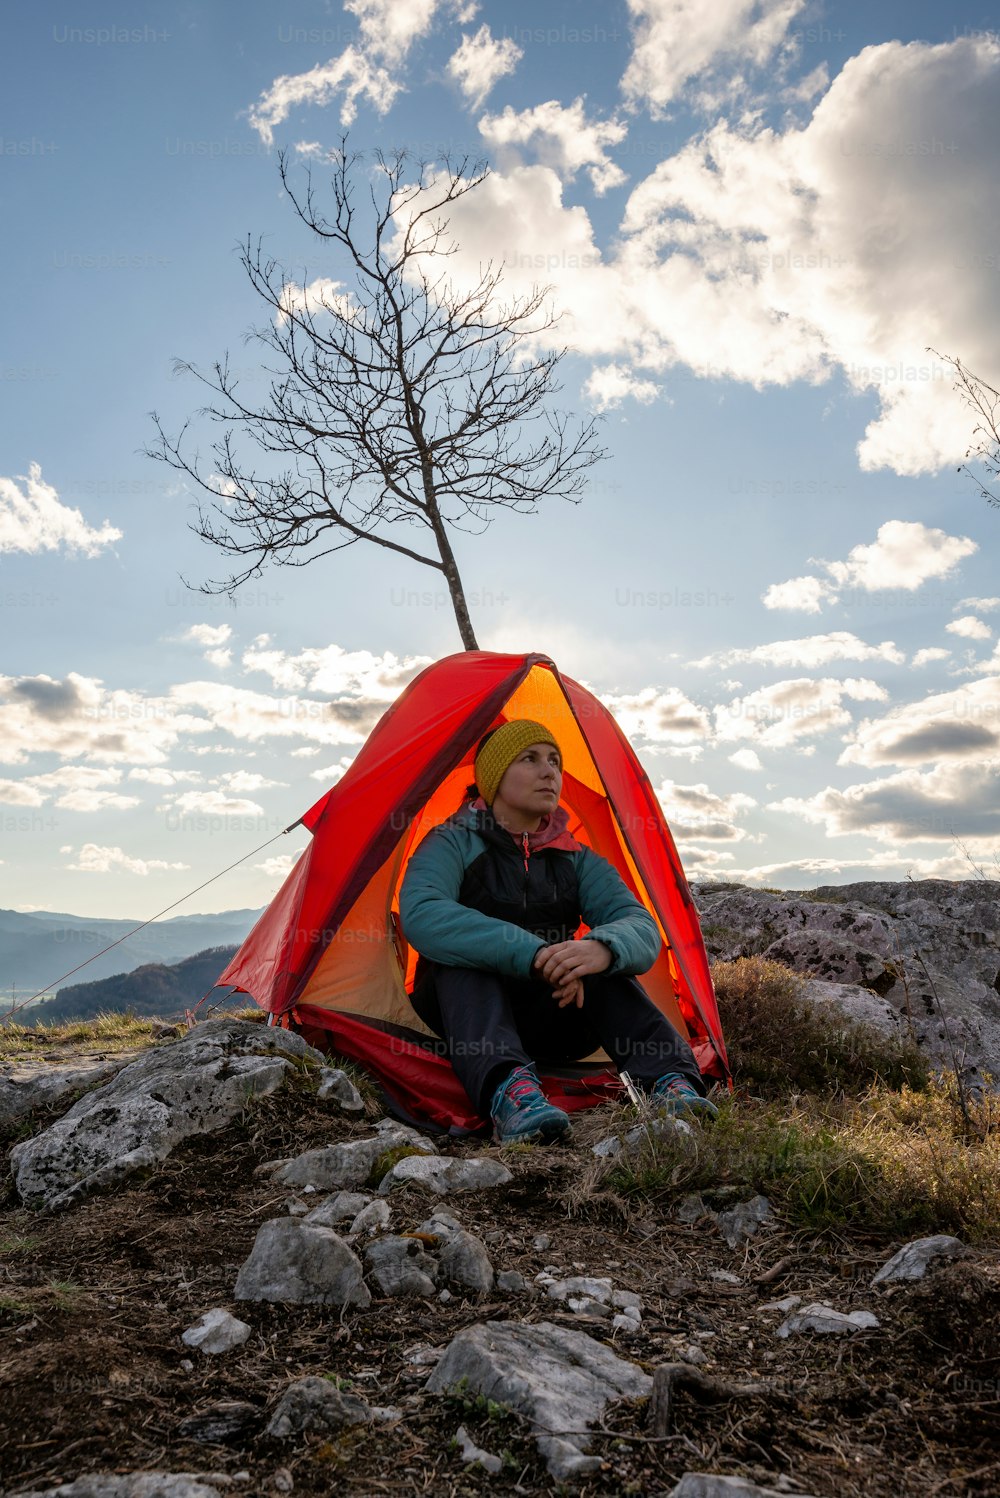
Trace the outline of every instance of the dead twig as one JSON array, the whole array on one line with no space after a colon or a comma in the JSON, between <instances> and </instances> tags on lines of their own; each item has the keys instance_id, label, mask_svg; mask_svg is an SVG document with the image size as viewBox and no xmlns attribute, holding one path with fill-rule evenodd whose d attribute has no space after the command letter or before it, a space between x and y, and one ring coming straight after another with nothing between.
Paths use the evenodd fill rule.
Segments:
<instances>
[{"instance_id":1,"label":"dead twig","mask_svg":"<svg viewBox=\"0 0 1000 1498\"><path fill-rule=\"evenodd\" d=\"M752 1283L756 1286L766 1286L771 1284L796 1264L797 1260L795 1255L786 1255L779 1260L769 1269L754 1279Z\"/></svg>"},{"instance_id":2,"label":"dead twig","mask_svg":"<svg viewBox=\"0 0 1000 1498\"><path fill-rule=\"evenodd\" d=\"M679 1388L685 1388L703 1403L714 1403L737 1398L766 1397L784 1403L789 1403L789 1396L772 1385L762 1382L739 1384L712 1377L685 1363L662 1365L655 1370L650 1411L650 1423L655 1437L661 1438L669 1435L674 1393Z\"/></svg>"}]
</instances>

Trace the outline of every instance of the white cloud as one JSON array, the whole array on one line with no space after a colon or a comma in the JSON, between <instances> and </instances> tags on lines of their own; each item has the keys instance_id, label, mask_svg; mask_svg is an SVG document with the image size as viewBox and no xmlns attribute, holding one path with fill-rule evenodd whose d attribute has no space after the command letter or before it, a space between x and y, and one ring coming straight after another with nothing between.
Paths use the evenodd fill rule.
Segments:
<instances>
[{"instance_id":1,"label":"white cloud","mask_svg":"<svg viewBox=\"0 0 1000 1498\"><path fill-rule=\"evenodd\" d=\"M306 688L332 695L348 694L359 699L372 699L388 704L433 658L428 656L397 656L392 652L376 655L368 651L347 651L336 645L304 650L295 655L264 647L266 639L260 647L247 650L242 657L244 670L268 675L275 685L290 690Z\"/></svg>"},{"instance_id":2,"label":"white cloud","mask_svg":"<svg viewBox=\"0 0 1000 1498\"><path fill-rule=\"evenodd\" d=\"M991 639L993 632L985 622L971 615L966 615L948 623L945 627L946 631L960 637L976 640Z\"/></svg>"},{"instance_id":3,"label":"white cloud","mask_svg":"<svg viewBox=\"0 0 1000 1498\"><path fill-rule=\"evenodd\" d=\"M62 682L45 675L17 678L0 676L0 701L3 705L4 732L0 737L0 763L21 764L34 754L53 753L64 759L86 759L105 763L156 764L165 759L183 734L199 734L211 731L210 720L185 713L167 699L145 696L140 692L106 689L101 681L70 672Z\"/></svg>"},{"instance_id":4,"label":"white cloud","mask_svg":"<svg viewBox=\"0 0 1000 1498\"><path fill-rule=\"evenodd\" d=\"M686 745L711 737L711 721L705 709L695 704L677 687L661 691L653 686L629 695L602 695L601 700L614 716L619 726L628 738L641 740L653 744Z\"/></svg>"},{"instance_id":5,"label":"white cloud","mask_svg":"<svg viewBox=\"0 0 1000 1498\"><path fill-rule=\"evenodd\" d=\"M456 81L464 96L473 108L478 108L501 77L514 71L523 51L511 38L493 39L488 25L484 23L473 36L464 35L461 44L449 61L447 70L450 77Z\"/></svg>"},{"instance_id":6,"label":"white cloud","mask_svg":"<svg viewBox=\"0 0 1000 1498\"><path fill-rule=\"evenodd\" d=\"M357 17L363 42L370 51L396 65L403 61L415 41L428 33L441 0L344 0L344 9Z\"/></svg>"},{"instance_id":7,"label":"white cloud","mask_svg":"<svg viewBox=\"0 0 1000 1498\"><path fill-rule=\"evenodd\" d=\"M270 857L252 866L271 878L284 880L291 871L299 855L283 854Z\"/></svg>"},{"instance_id":8,"label":"white cloud","mask_svg":"<svg viewBox=\"0 0 1000 1498\"><path fill-rule=\"evenodd\" d=\"M202 623L190 626L182 638L196 643L206 648L222 646L232 637L232 627L226 624L215 626Z\"/></svg>"},{"instance_id":9,"label":"white cloud","mask_svg":"<svg viewBox=\"0 0 1000 1498\"><path fill-rule=\"evenodd\" d=\"M844 699L885 701L887 692L872 680L864 679L801 678L775 683L715 709L716 727L720 740L752 739L761 746L779 748L797 745L801 739L817 736L851 723L851 715L844 705Z\"/></svg>"},{"instance_id":10,"label":"white cloud","mask_svg":"<svg viewBox=\"0 0 1000 1498\"><path fill-rule=\"evenodd\" d=\"M911 664L915 667L920 667L941 660L949 658L952 652L950 650L938 647L928 647L918 650L914 655Z\"/></svg>"},{"instance_id":11,"label":"white cloud","mask_svg":"<svg viewBox=\"0 0 1000 1498\"><path fill-rule=\"evenodd\" d=\"M156 859L145 860L129 856L118 846L110 847L87 842L80 848L76 863L67 863L66 868L76 871L104 874L121 871L144 877L155 870L186 870L190 866L180 862L168 862ZM63 854L72 854L74 850L70 845L59 849Z\"/></svg>"},{"instance_id":12,"label":"white cloud","mask_svg":"<svg viewBox=\"0 0 1000 1498\"><path fill-rule=\"evenodd\" d=\"M328 766L310 772L310 778L320 781L332 787L342 778L353 761L351 756L344 756L337 762Z\"/></svg>"},{"instance_id":13,"label":"white cloud","mask_svg":"<svg viewBox=\"0 0 1000 1498\"><path fill-rule=\"evenodd\" d=\"M790 579L782 583L771 585L762 597L765 608L795 610L808 613L819 613L823 602L829 598L834 591L828 581L810 575L806 575Z\"/></svg>"},{"instance_id":14,"label":"white cloud","mask_svg":"<svg viewBox=\"0 0 1000 1498\"><path fill-rule=\"evenodd\" d=\"M203 778L200 772L196 771L169 770L165 768L139 769L134 768L129 770L128 779L135 780L157 786L166 787L185 782L198 782Z\"/></svg>"},{"instance_id":15,"label":"white cloud","mask_svg":"<svg viewBox=\"0 0 1000 1498\"><path fill-rule=\"evenodd\" d=\"M826 634L773 642L753 647L719 652L688 663L693 667L721 666L726 667L740 662L781 667L818 667L837 660L869 661L882 660L892 664L902 664L905 658L892 641L885 641L876 646L869 646L849 632L837 631Z\"/></svg>"},{"instance_id":16,"label":"white cloud","mask_svg":"<svg viewBox=\"0 0 1000 1498\"><path fill-rule=\"evenodd\" d=\"M302 287L291 280L283 287L275 320L278 325L288 322L291 317L306 317L325 312L333 313L350 321L356 314L357 308L351 297L350 292L342 290L344 283L320 277Z\"/></svg>"},{"instance_id":17,"label":"white cloud","mask_svg":"<svg viewBox=\"0 0 1000 1498\"><path fill-rule=\"evenodd\" d=\"M228 793L253 793L263 789L284 785L285 782L276 781L256 772L240 771L224 773L220 778L220 783Z\"/></svg>"},{"instance_id":18,"label":"white cloud","mask_svg":"<svg viewBox=\"0 0 1000 1498\"><path fill-rule=\"evenodd\" d=\"M322 752L320 746L305 746L289 751L289 757L307 758L316 756Z\"/></svg>"},{"instance_id":19,"label":"white cloud","mask_svg":"<svg viewBox=\"0 0 1000 1498\"><path fill-rule=\"evenodd\" d=\"M600 412L618 407L626 397L630 397L640 404L649 404L664 393L655 382L638 377L625 366L618 364L611 364L595 368L584 385L584 394Z\"/></svg>"},{"instance_id":20,"label":"white cloud","mask_svg":"<svg viewBox=\"0 0 1000 1498\"><path fill-rule=\"evenodd\" d=\"M892 41L867 47L844 65L804 128L763 129L754 115L735 125L722 121L661 164L632 195L625 226L635 240L621 261L649 267L648 324L660 328L668 357L761 385L771 380L820 379L839 366L852 390L877 394L881 407L858 448L862 467L916 475L962 459L970 439L970 414L952 389L952 371L926 349L960 350L966 364L996 385L998 353L992 336L1000 295L991 256L974 250L998 242L1000 199L993 191L992 123L1000 68L1000 40L981 33L936 46ZM654 97L685 69L679 62L645 85ZM727 11L712 9L712 26L722 26ZM682 16L685 8L664 2L662 8Z\"/></svg>"},{"instance_id":21,"label":"white cloud","mask_svg":"<svg viewBox=\"0 0 1000 1498\"><path fill-rule=\"evenodd\" d=\"M514 147L529 148L539 162L554 169L565 182L573 181L579 171L586 169L596 193L600 195L626 181L625 173L609 158L608 150L626 139L627 127L617 120L597 121L587 119L582 96L567 107L553 100L519 112L508 106L501 115L485 116L479 121L478 129L490 146L502 154Z\"/></svg>"},{"instance_id":22,"label":"white cloud","mask_svg":"<svg viewBox=\"0 0 1000 1498\"><path fill-rule=\"evenodd\" d=\"M696 0L627 0L635 25L635 46L621 86L628 99L648 106L659 116L688 82L727 62L734 67L747 63L761 68L780 50L792 19L804 8L805 0L717 0L709 7Z\"/></svg>"},{"instance_id":23,"label":"white cloud","mask_svg":"<svg viewBox=\"0 0 1000 1498\"><path fill-rule=\"evenodd\" d=\"M785 798L770 807L824 827L827 837L863 833L885 842L966 840L974 853L988 855L996 848L1000 827L1000 760L978 764L948 763L923 772L910 768L884 778L839 789L829 786L809 798Z\"/></svg>"},{"instance_id":24,"label":"white cloud","mask_svg":"<svg viewBox=\"0 0 1000 1498\"><path fill-rule=\"evenodd\" d=\"M195 814L209 816L232 817L254 817L263 815L263 808L252 800L231 795L221 790L190 791L168 796L160 809L184 816Z\"/></svg>"},{"instance_id":25,"label":"white cloud","mask_svg":"<svg viewBox=\"0 0 1000 1498\"><path fill-rule=\"evenodd\" d=\"M822 604L840 602L846 589L855 589L864 595L897 590L912 593L930 579L945 577L964 559L979 549L969 537L952 536L941 530L927 527L921 523L892 520L880 525L875 543L854 546L845 561L812 560L825 569L828 577L802 576L771 586L762 597L766 607L819 612Z\"/></svg>"},{"instance_id":26,"label":"white cloud","mask_svg":"<svg viewBox=\"0 0 1000 1498\"><path fill-rule=\"evenodd\" d=\"M705 875L706 879L732 879L782 888L802 889L827 884L839 884L872 878L967 879L973 871L967 858L959 853L935 857L914 857L903 851L888 848L862 857L815 857L789 860L746 868L732 868ZM990 878L991 870L987 867L983 872Z\"/></svg>"},{"instance_id":27,"label":"white cloud","mask_svg":"<svg viewBox=\"0 0 1000 1498\"><path fill-rule=\"evenodd\" d=\"M60 503L56 489L42 480L40 465L31 462L28 476L0 477L0 554L17 552L31 554L64 548L91 558L122 537L123 533L105 520L98 530L88 525L80 511Z\"/></svg>"},{"instance_id":28,"label":"white cloud","mask_svg":"<svg viewBox=\"0 0 1000 1498\"><path fill-rule=\"evenodd\" d=\"M26 778L45 795L57 793L55 804L58 808L88 812L107 808L116 809L129 809L140 804L139 797L122 795L117 789L122 779L122 771L116 768L79 765L67 765L56 770Z\"/></svg>"},{"instance_id":29,"label":"white cloud","mask_svg":"<svg viewBox=\"0 0 1000 1498\"><path fill-rule=\"evenodd\" d=\"M751 749L741 749L728 756L729 762L744 770L753 771L761 771L763 766L757 753Z\"/></svg>"},{"instance_id":30,"label":"white cloud","mask_svg":"<svg viewBox=\"0 0 1000 1498\"><path fill-rule=\"evenodd\" d=\"M389 72L358 48L350 44L341 55L298 75L283 75L277 78L249 111L249 121L266 145L273 145L274 128L285 120L293 109L306 105L327 105L339 92L343 94L339 120L345 128L354 122L359 98L364 98L379 115L388 112L402 86Z\"/></svg>"},{"instance_id":31,"label":"white cloud","mask_svg":"<svg viewBox=\"0 0 1000 1498\"><path fill-rule=\"evenodd\" d=\"M0 803L24 806L34 808L43 805L48 797L38 788L24 781L18 781L0 778Z\"/></svg>"},{"instance_id":32,"label":"white cloud","mask_svg":"<svg viewBox=\"0 0 1000 1498\"><path fill-rule=\"evenodd\" d=\"M923 762L946 760L980 760L1000 753L1000 678L988 676L950 692L933 694L915 702L896 706L882 717L861 722L839 762L873 767L890 764L911 765Z\"/></svg>"},{"instance_id":33,"label":"white cloud","mask_svg":"<svg viewBox=\"0 0 1000 1498\"><path fill-rule=\"evenodd\" d=\"M232 651L228 649L215 649L204 652L204 658L208 663L222 669L228 668L232 661Z\"/></svg>"},{"instance_id":34,"label":"white cloud","mask_svg":"<svg viewBox=\"0 0 1000 1498\"><path fill-rule=\"evenodd\" d=\"M744 812L758 805L752 797L739 793L723 796L716 794L704 783L684 785L668 779L663 781L656 792L671 831L676 839L706 841L741 841L749 835L737 823Z\"/></svg>"},{"instance_id":35,"label":"white cloud","mask_svg":"<svg viewBox=\"0 0 1000 1498\"><path fill-rule=\"evenodd\" d=\"M971 597L960 600L954 607L955 613L964 608L969 608L978 613L995 611L1000 609L1000 597Z\"/></svg>"}]
</instances>

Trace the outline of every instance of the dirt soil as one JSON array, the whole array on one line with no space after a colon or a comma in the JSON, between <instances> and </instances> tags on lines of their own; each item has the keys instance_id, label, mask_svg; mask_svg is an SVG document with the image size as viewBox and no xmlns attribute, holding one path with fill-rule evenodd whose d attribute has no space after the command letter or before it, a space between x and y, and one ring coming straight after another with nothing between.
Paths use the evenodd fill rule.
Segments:
<instances>
[{"instance_id":1,"label":"dirt soil","mask_svg":"<svg viewBox=\"0 0 1000 1498\"><path fill-rule=\"evenodd\" d=\"M349 1123L299 1085L254 1105L227 1131L190 1141L146 1179L53 1217L21 1209L7 1183L0 1213L0 1473L9 1493L66 1482L84 1473L162 1470L243 1474L232 1492L257 1494L549 1494L554 1488L526 1426L515 1417L422 1392L428 1373L405 1355L416 1343L444 1347L461 1328L486 1319L560 1320L611 1342L609 1323L560 1312L549 1299L523 1295L429 1301L376 1298L365 1312L235 1302L233 1284L261 1223L285 1212L293 1194L253 1174L261 1162L370 1132L372 1118ZM766 1382L767 1394L709 1405L680 1392L670 1435L652 1440L647 1402L612 1405L591 1443L602 1467L562 1491L584 1495L667 1494L687 1469L732 1474L827 1498L986 1498L1000 1490L1000 1255L939 1263L922 1283L873 1292L870 1276L899 1244L796 1236L779 1225L732 1252L709 1222L681 1225L668 1200L619 1205L600 1198L572 1217L564 1199L586 1165L588 1144L614 1123L609 1105L578 1122L575 1147L506 1152L515 1178L506 1188L456 1196L444 1203L488 1244L496 1269L517 1269L530 1279L546 1266L604 1276L644 1298L642 1332L613 1345L650 1372L695 1345L707 1356L701 1371L728 1380ZM262 1435L268 1413L289 1381L308 1374L335 1376L375 1404L399 1406L403 1417L390 1425L356 1428L334 1440L304 1435L280 1442ZM881 1328L843 1337L774 1337L782 1315L762 1307L790 1293L878 1314ZM241 1349L216 1359L186 1348L180 1333L217 1305L250 1323L254 1334ZM184 1421L228 1400L243 1403L238 1430L220 1445L183 1434ZM394 1196L392 1232L414 1230L438 1200L417 1192ZM504 1458L499 1476L463 1463L452 1440L461 1423L480 1446ZM489 1146L477 1139L446 1146L455 1154L478 1154ZM542 1233L552 1241L540 1251L532 1243Z\"/></svg>"}]
</instances>

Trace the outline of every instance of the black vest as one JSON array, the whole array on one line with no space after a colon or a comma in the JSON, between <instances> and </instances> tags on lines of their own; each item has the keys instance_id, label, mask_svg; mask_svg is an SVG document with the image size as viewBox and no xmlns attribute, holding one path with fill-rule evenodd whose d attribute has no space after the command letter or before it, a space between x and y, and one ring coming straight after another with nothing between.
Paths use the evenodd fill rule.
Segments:
<instances>
[{"instance_id":1,"label":"black vest","mask_svg":"<svg viewBox=\"0 0 1000 1498\"><path fill-rule=\"evenodd\" d=\"M572 939L581 921L578 888L572 853L545 847L525 856L522 842L497 824L489 810L477 811L475 829L488 845L466 870L458 895L459 903L527 930L550 944Z\"/></svg>"}]
</instances>

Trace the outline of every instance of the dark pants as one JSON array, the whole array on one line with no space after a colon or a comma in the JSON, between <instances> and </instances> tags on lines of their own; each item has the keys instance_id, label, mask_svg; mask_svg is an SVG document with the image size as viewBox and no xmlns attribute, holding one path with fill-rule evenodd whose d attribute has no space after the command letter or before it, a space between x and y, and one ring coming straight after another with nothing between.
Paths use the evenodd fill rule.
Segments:
<instances>
[{"instance_id":1,"label":"dark pants","mask_svg":"<svg viewBox=\"0 0 1000 1498\"><path fill-rule=\"evenodd\" d=\"M543 979L513 979L485 970L424 963L419 983L412 994L413 1008L429 1027L446 1040L451 1064L481 1117L488 1118L494 1090L515 1067L534 1060L563 1065L603 1048L619 1070L627 1070L636 1082L647 1087L665 1073L682 1074L703 1096L705 1088L691 1048L632 977L619 974L593 974L583 977L584 1004L558 1008L551 986Z\"/></svg>"}]
</instances>

